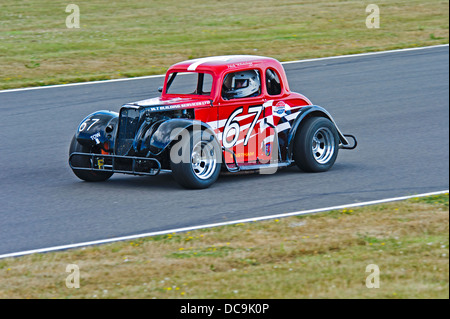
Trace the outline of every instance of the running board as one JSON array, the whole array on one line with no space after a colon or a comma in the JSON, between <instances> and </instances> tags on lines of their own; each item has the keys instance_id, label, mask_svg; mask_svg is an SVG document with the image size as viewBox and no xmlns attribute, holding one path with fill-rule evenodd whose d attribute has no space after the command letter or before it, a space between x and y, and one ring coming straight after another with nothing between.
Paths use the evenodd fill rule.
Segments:
<instances>
[{"instance_id":1,"label":"running board","mask_svg":"<svg viewBox=\"0 0 450 319\"><path fill-rule=\"evenodd\" d=\"M282 162L271 162L267 164L244 165L238 165L237 160L235 153L229 149L223 148L223 150L229 153L233 156L233 164L236 168L230 168L224 161L224 164L226 168L229 172L234 173L241 171L245 171L260 170L278 168L290 166L292 163L292 161Z\"/></svg>"},{"instance_id":2,"label":"running board","mask_svg":"<svg viewBox=\"0 0 450 319\"><path fill-rule=\"evenodd\" d=\"M278 168L287 167L291 165L291 162L278 162L280 163L261 164L250 165L240 166L239 167L241 171L261 170L268 169Z\"/></svg>"}]
</instances>

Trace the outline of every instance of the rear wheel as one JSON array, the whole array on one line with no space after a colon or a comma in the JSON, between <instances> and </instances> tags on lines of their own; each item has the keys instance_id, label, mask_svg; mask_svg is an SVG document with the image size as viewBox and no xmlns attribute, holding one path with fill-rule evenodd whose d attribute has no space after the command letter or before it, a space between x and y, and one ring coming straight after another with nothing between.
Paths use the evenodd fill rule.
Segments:
<instances>
[{"instance_id":1,"label":"rear wheel","mask_svg":"<svg viewBox=\"0 0 450 319\"><path fill-rule=\"evenodd\" d=\"M335 126L329 119L320 117L312 117L307 120L297 133L295 139L294 144L293 157L298 167L307 172L323 172L329 170L333 165L337 157L339 148L339 137Z\"/></svg>"},{"instance_id":2,"label":"rear wheel","mask_svg":"<svg viewBox=\"0 0 450 319\"><path fill-rule=\"evenodd\" d=\"M87 170L82 170L72 169L75 175L79 178L86 181L91 182L95 182L104 181L110 178L114 174L111 172L103 172ZM77 140L75 136L74 136L70 145L69 155L75 152L86 153L92 153L93 151L91 147L80 144ZM78 167L87 167L87 168L91 167L90 159L88 157L74 156L72 159L73 166Z\"/></svg>"},{"instance_id":3,"label":"rear wheel","mask_svg":"<svg viewBox=\"0 0 450 319\"><path fill-rule=\"evenodd\" d=\"M220 159L221 155L219 144L215 139L205 139L204 135L212 136L199 131L197 132L189 132L189 138L183 138L177 143L182 143L181 147L177 147L178 153L176 154L177 160L171 156L171 163L172 173L176 181L183 186L187 188L198 189L206 188L212 185L217 179L220 173L221 163ZM186 154L179 154L184 151L189 153Z\"/></svg>"}]
</instances>

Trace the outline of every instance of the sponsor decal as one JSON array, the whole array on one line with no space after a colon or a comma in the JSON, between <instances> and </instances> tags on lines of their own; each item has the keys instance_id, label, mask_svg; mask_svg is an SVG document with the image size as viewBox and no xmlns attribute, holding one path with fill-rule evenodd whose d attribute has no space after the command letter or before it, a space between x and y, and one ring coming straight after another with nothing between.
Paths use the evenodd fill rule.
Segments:
<instances>
[{"instance_id":1,"label":"sponsor decal","mask_svg":"<svg viewBox=\"0 0 450 319\"><path fill-rule=\"evenodd\" d=\"M102 158L103 159L98 159L97 162L98 169L103 169L104 167L104 159Z\"/></svg>"},{"instance_id":2,"label":"sponsor decal","mask_svg":"<svg viewBox=\"0 0 450 319\"><path fill-rule=\"evenodd\" d=\"M238 158L251 157L255 155L255 152L240 152L242 153L238 153L234 154L236 155L236 158Z\"/></svg>"},{"instance_id":3,"label":"sponsor decal","mask_svg":"<svg viewBox=\"0 0 450 319\"><path fill-rule=\"evenodd\" d=\"M194 107L207 106L211 105L211 102L209 101L199 101L201 102L196 102L180 104L172 105L167 105L151 107L148 110L152 112L157 111L164 111L182 108L190 108Z\"/></svg>"},{"instance_id":4,"label":"sponsor decal","mask_svg":"<svg viewBox=\"0 0 450 319\"><path fill-rule=\"evenodd\" d=\"M265 146L265 154L266 156L270 156L271 152L271 150L272 146L270 142L268 143L266 143Z\"/></svg>"},{"instance_id":5,"label":"sponsor decal","mask_svg":"<svg viewBox=\"0 0 450 319\"><path fill-rule=\"evenodd\" d=\"M282 115L285 112L286 108L286 103L285 103L282 101L278 102L273 108L274 114Z\"/></svg>"},{"instance_id":6,"label":"sponsor decal","mask_svg":"<svg viewBox=\"0 0 450 319\"><path fill-rule=\"evenodd\" d=\"M95 134L90 136L91 140L95 141L97 143L95 144L100 144L100 140L99 139L101 135L100 136L100 132L99 132Z\"/></svg>"},{"instance_id":7,"label":"sponsor decal","mask_svg":"<svg viewBox=\"0 0 450 319\"><path fill-rule=\"evenodd\" d=\"M228 69L242 67L252 67L254 65L253 62L239 62L241 63L236 63L227 65L227 67Z\"/></svg>"}]
</instances>

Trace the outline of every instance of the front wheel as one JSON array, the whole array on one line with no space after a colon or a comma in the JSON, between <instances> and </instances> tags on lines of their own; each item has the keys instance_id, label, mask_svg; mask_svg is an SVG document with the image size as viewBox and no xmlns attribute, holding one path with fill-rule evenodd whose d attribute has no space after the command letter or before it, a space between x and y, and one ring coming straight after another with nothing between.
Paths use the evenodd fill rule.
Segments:
<instances>
[{"instance_id":1,"label":"front wheel","mask_svg":"<svg viewBox=\"0 0 450 319\"><path fill-rule=\"evenodd\" d=\"M217 179L220 173L221 163L221 156L220 147L218 143L214 138L206 138L212 136L204 132L196 131L198 132L190 132L187 137L183 138L179 141L180 145L176 145L172 150L177 150L170 155L172 173L176 181L184 187L194 189L202 189L211 186Z\"/></svg>"},{"instance_id":2,"label":"front wheel","mask_svg":"<svg viewBox=\"0 0 450 319\"><path fill-rule=\"evenodd\" d=\"M91 182L97 182L104 181L110 178L114 174L111 172L103 172L87 170L82 170L72 169L75 175L79 178L86 181ZM92 148L81 144L77 141L76 136L74 136L70 145L69 155L75 152L85 153L89 153L93 152ZM85 157L80 157L74 156L72 160L72 164L76 167L90 167L91 165L89 158Z\"/></svg>"},{"instance_id":3,"label":"front wheel","mask_svg":"<svg viewBox=\"0 0 450 319\"><path fill-rule=\"evenodd\" d=\"M334 164L338 154L339 146L339 137L335 126L329 119L321 117L311 117L301 127L299 132L297 132L294 143L293 157L298 167L302 170L308 172L323 172L329 170Z\"/></svg>"}]
</instances>

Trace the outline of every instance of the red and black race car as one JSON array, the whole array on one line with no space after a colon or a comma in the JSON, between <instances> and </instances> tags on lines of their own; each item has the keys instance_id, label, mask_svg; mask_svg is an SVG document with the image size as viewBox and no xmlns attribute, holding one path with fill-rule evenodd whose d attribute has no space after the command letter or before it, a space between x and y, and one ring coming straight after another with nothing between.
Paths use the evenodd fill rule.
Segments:
<instances>
[{"instance_id":1,"label":"red and black race car","mask_svg":"<svg viewBox=\"0 0 450 319\"><path fill-rule=\"evenodd\" d=\"M186 188L207 188L216 181L221 170L232 172L259 170L263 173L274 173L278 168L295 164L302 170L310 172L323 172L331 168L335 162L339 149L355 149L357 142L353 135L342 134L330 114L323 108L312 104L304 95L290 91L283 66L275 59L256 56L218 56L180 62L170 67L166 75L161 97L144 100L123 105L119 112L103 111L94 112L82 120L71 142L69 156L69 164L76 176L86 181L105 181L115 173L139 175L155 175L163 171L171 171L175 179Z\"/></svg>"}]
</instances>

